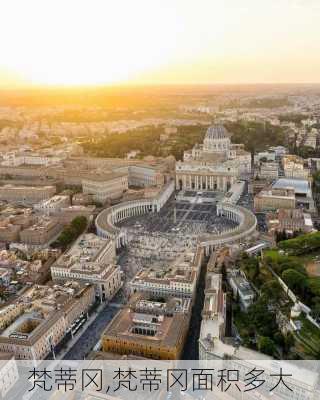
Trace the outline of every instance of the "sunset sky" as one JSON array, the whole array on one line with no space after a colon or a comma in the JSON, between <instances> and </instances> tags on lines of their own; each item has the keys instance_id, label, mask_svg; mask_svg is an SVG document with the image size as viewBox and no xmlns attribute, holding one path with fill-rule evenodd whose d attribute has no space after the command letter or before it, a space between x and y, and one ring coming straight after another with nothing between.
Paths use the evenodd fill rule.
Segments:
<instances>
[{"instance_id":1,"label":"sunset sky","mask_svg":"<svg viewBox=\"0 0 320 400\"><path fill-rule=\"evenodd\" d=\"M241 83L320 82L320 0L0 0L0 87L17 87L25 85L87 85L128 83L139 84L152 83L156 84L167 83Z\"/></svg>"}]
</instances>

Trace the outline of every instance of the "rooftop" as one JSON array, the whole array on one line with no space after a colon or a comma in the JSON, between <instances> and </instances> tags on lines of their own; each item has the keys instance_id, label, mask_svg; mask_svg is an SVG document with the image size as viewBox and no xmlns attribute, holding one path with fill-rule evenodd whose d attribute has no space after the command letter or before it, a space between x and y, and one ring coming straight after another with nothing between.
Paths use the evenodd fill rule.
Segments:
<instances>
[{"instance_id":1,"label":"rooftop","mask_svg":"<svg viewBox=\"0 0 320 400\"><path fill-rule=\"evenodd\" d=\"M238 290L243 296L247 296L254 295L253 289L252 289L250 284L244 277L239 274L230 274L229 277L231 281L232 279L234 283Z\"/></svg>"},{"instance_id":2,"label":"rooftop","mask_svg":"<svg viewBox=\"0 0 320 400\"><path fill-rule=\"evenodd\" d=\"M8 189L25 191L32 190L39 190L39 191L51 189L55 190L55 187L53 186L47 185L49 186L17 186L10 184L5 184L7 185L0 186L0 190L3 189Z\"/></svg>"},{"instance_id":3,"label":"rooftop","mask_svg":"<svg viewBox=\"0 0 320 400\"><path fill-rule=\"evenodd\" d=\"M296 193L299 194L309 194L310 192L309 182L307 180L299 179L294 179L280 178L273 184L273 188L279 189L294 188Z\"/></svg>"},{"instance_id":4,"label":"rooftop","mask_svg":"<svg viewBox=\"0 0 320 400\"><path fill-rule=\"evenodd\" d=\"M88 285L82 285L73 281L62 286L59 285L49 286L34 285L24 292L10 307L14 307L18 303L21 307L21 313L15 319L4 331L0 333L0 341L8 343L16 342L17 343L35 343L41 336L47 332L56 321L61 318L64 312L67 313L87 290L92 290L92 286Z\"/></svg>"},{"instance_id":5,"label":"rooftop","mask_svg":"<svg viewBox=\"0 0 320 400\"><path fill-rule=\"evenodd\" d=\"M54 204L62 202L67 201L69 200L69 196L65 195L56 195L48 199L44 200L37 204L37 206L46 207L47 207Z\"/></svg>"},{"instance_id":6,"label":"rooftop","mask_svg":"<svg viewBox=\"0 0 320 400\"><path fill-rule=\"evenodd\" d=\"M127 176L127 172L115 172L109 171L107 172L106 172L99 174L96 172L94 173L90 173L83 176L83 181L101 182L105 182L121 177L125 177Z\"/></svg>"},{"instance_id":7,"label":"rooftop","mask_svg":"<svg viewBox=\"0 0 320 400\"><path fill-rule=\"evenodd\" d=\"M107 327L103 335L105 337L114 337L128 341L152 345L159 346L173 347L179 344L180 339L183 332L186 328L188 319L188 314L191 308L191 300L173 299L169 300L176 305L171 313L159 312L159 302L148 302L154 305L154 310L150 309L146 312L139 310L141 299L133 299L133 304L125 308L118 313ZM163 302L162 308L172 307L167 302ZM188 302L182 309L176 307L178 305L182 306L181 302Z\"/></svg>"},{"instance_id":8,"label":"rooftop","mask_svg":"<svg viewBox=\"0 0 320 400\"><path fill-rule=\"evenodd\" d=\"M56 219L48 217L40 217L35 224L31 226L24 229L23 232L28 232L40 230L46 230L51 228L52 227L57 225L58 223L58 221Z\"/></svg>"},{"instance_id":9,"label":"rooftop","mask_svg":"<svg viewBox=\"0 0 320 400\"><path fill-rule=\"evenodd\" d=\"M106 265L101 265L97 260L102 252L109 246L113 245L112 240L99 237L92 233L87 233L80 236L72 247L58 259L54 266L60 268L66 268L75 271L84 272L91 274L100 273L106 269Z\"/></svg>"}]
</instances>

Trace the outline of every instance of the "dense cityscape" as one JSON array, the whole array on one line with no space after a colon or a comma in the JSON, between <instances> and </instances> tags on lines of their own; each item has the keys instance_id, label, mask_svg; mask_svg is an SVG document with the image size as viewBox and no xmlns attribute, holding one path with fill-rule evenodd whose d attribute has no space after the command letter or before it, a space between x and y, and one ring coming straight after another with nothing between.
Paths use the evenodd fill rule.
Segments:
<instances>
[{"instance_id":1,"label":"dense cityscape","mask_svg":"<svg viewBox=\"0 0 320 400\"><path fill-rule=\"evenodd\" d=\"M1 24L0 91L0 400L319 400L320 394L320 56L319 0L188 0L89 0L3 0L0 5Z\"/></svg>"},{"instance_id":2,"label":"dense cityscape","mask_svg":"<svg viewBox=\"0 0 320 400\"><path fill-rule=\"evenodd\" d=\"M235 89L226 93L190 92L180 99L179 92L167 93L168 117L150 118L148 114L162 114L155 106L128 108L128 113L147 114L147 118L115 120L108 121L108 107L80 108L10 106L1 108L1 174L0 277L1 314L0 352L14 354L15 359L90 358L116 359L126 356L160 359L222 359L226 357L238 359L318 359L320 354L320 243L318 211L320 178L320 97L314 93L295 87L276 90L275 94L262 95L258 87L255 92ZM117 153L128 150L122 157Z\"/></svg>"}]
</instances>

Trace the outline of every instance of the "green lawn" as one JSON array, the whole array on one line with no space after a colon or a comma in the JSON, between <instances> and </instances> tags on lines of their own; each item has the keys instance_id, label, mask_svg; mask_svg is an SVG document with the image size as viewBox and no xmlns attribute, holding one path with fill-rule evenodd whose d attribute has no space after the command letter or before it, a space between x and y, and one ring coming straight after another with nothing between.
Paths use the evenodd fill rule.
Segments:
<instances>
[{"instance_id":1,"label":"green lawn","mask_svg":"<svg viewBox=\"0 0 320 400\"><path fill-rule=\"evenodd\" d=\"M300 331L297 335L298 339L300 339L300 343L304 344L305 350L306 353L313 357L319 357L320 355L320 330L318 329L309 321L305 318L303 317L298 319L302 322L302 327Z\"/></svg>"},{"instance_id":2,"label":"green lawn","mask_svg":"<svg viewBox=\"0 0 320 400\"><path fill-rule=\"evenodd\" d=\"M315 296L320 297L320 277L309 277L308 280L310 287Z\"/></svg>"}]
</instances>

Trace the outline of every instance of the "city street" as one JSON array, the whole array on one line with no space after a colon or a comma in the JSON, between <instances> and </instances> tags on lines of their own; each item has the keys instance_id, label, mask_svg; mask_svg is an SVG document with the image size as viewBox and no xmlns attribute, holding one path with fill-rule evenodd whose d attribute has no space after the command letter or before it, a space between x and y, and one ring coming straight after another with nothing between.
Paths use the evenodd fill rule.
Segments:
<instances>
[{"instance_id":1,"label":"city street","mask_svg":"<svg viewBox=\"0 0 320 400\"><path fill-rule=\"evenodd\" d=\"M57 354L58 358L73 360L80 360L85 358L94 347L100 339L103 331L107 325L120 308L116 306L118 305L114 303L112 304L108 304L100 311L98 313L93 321L90 325L85 325L84 330L80 331L80 335L78 339L67 352L66 352L63 357Z\"/></svg>"}]
</instances>

